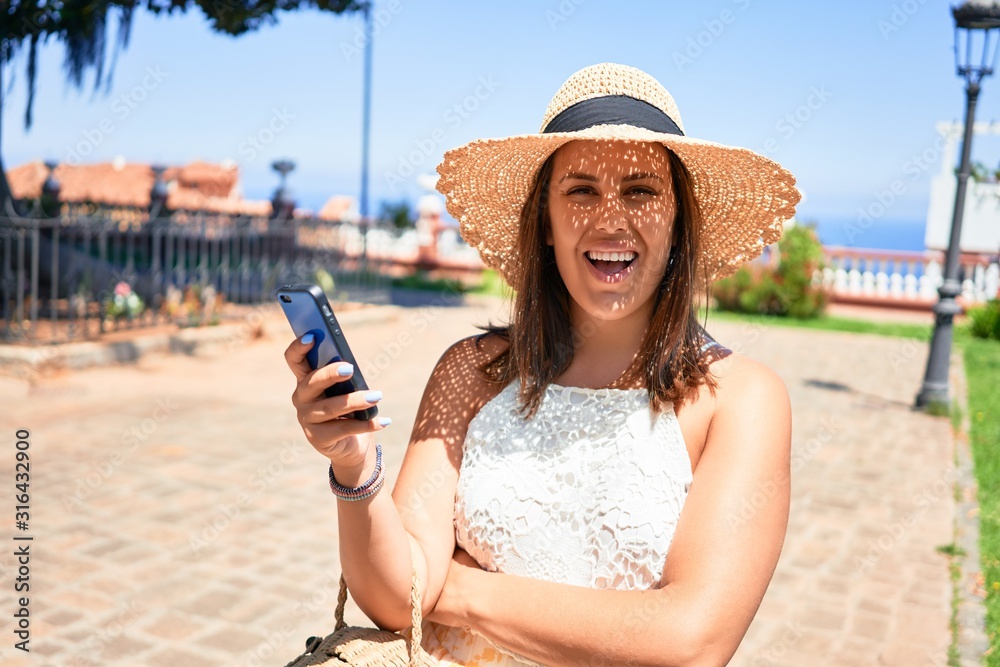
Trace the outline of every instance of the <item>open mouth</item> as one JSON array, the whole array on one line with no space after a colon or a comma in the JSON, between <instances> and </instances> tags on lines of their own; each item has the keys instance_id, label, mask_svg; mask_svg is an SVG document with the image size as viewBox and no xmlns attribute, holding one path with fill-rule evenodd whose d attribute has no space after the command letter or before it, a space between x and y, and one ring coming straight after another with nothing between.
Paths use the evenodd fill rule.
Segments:
<instances>
[{"instance_id":1,"label":"open mouth","mask_svg":"<svg viewBox=\"0 0 1000 667\"><path fill-rule=\"evenodd\" d=\"M630 268L637 258L637 253L633 251L605 252L588 251L585 255L590 264L601 274L609 278L623 277L625 272Z\"/></svg>"}]
</instances>

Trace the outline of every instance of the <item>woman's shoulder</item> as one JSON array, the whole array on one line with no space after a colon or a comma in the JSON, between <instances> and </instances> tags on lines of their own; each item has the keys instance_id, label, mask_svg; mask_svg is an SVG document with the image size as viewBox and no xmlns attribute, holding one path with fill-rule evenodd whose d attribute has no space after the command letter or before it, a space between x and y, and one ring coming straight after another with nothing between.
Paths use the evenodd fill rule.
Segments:
<instances>
[{"instance_id":1,"label":"woman's shoulder","mask_svg":"<svg viewBox=\"0 0 1000 667\"><path fill-rule=\"evenodd\" d=\"M726 353L710 360L709 368L715 381L715 405L717 410L750 404L768 406L788 402L788 393L786 385L780 375L766 364L726 348Z\"/></svg>"},{"instance_id":2,"label":"woman's shoulder","mask_svg":"<svg viewBox=\"0 0 1000 667\"><path fill-rule=\"evenodd\" d=\"M437 362L427 383L414 427L413 439L440 438L450 445L458 444L464 439L467 426L480 409L503 389L498 383L490 381L480 368L506 349L500 336L492 335L478 335L460 339L447 348ZM457 471L460 461L460 448L455 448L452 454Z\"/></svg>"},{"instance_id":3,"label":"woman's shoulder","mask_svg":"<svg viewBox=\"0 0 1000 667\"><path fill-rule=\"evenodd\" d=\"M454 397L463 397L475 404L483 404L499 392L502 387L490 379L483 371L484 366L495 359L507 349L508 343L502 332L492 330L483 333L462 338L449 346L440 357L434 369L429 384L432 389L445 392Z\"/></svg>"},{"instance_id":4,"label":"woman's shoulder","mask_svg":"<svg viewBox=\"0 0 1000 667\"><path fill-rule=\"evenodd\" d=\"M487 331L460 339L448 347L442 355L437 365L445 371L464 375L477 373L479 368L501 355L508 348L508 341L503 330L492 329Z\"/></svg>"}]
</instances>

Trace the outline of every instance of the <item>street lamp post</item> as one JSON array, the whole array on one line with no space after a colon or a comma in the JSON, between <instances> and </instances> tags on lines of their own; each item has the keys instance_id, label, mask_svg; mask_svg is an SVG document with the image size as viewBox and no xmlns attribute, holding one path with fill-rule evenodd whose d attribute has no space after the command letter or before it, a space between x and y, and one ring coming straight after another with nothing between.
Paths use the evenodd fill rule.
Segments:
<instances>
[{"instance_id":1,"label":"street lamp post","mask_svg":"<svg viewBox=\"0 0 1000 667\"><path fill-rule=\"evenodd\" d=\"M962 311L955 298L962 292L958 274L961 233L970 163L976 102L980 91L980 83L983 78L992 74L997 52L997 36L993 31L1000 28L1000 3L969 1L951 9L955 22L955 56L957 73L966 81L966 110L963 142L951 231L946 257L943 283L939 290L940 300L934 307L935 325L923 383L916 399L916 408L949 406L949 366L952 343L954 316Z\"/></svg>"},{"instance_id":2,"label":"street lamp post","mask_svg":"<svg viewBox=\"0 0 1000 667\"><path fill-rule=\"evenodd\" d=\"M41 209L44 214L50 217L57 217L61 211L61 204L60 199L61 185L55 177L54 170L58 166L58 162L51 160L46 160L44 164L48 171L48 175L43 184L40 200Z\"/></svg>"},{"instance_id":3,"label":"street lamp post","mask_svg":"<svg viewBox=\"0 0 1000 667\"><path fill-rule=\"evenodd\" d=\"M369 220L369 199L368 187L371 96L372 44L373 39L372 10L373 0L364 3L365 34L365 42L363 82L362 157L360 197L359 207L362 237L362 271L367 270L367 235Z\"/></svg>"},{"instance_id":4,"label":"street lamp post","mask_svg":"<svg viewBox=\"0 0 1000 667\"><path fill-rule=\"evenodd\" d=\"M150 219L165 215L166 210L166 204L169 197L169 190L166 182L164 181L163 176L166 170L166 166L160 164L150 165L154 178L154 183L150 192Z\"/></svg>"},{"instance_id":5,"label":"street lamp post","mask_svg":"<svg viewBox=\"0 0 1000 667\"><path fill-rule=\"evenodd\" d=\"M295 164L292 160L283 159L272 162L272 169L279 173L281 180L278 188L275 192L272 198L272 218L287 220L292 219L294 214L295 202L287 186L287 174L294 170Z\"/></svg>"}]
</instances>

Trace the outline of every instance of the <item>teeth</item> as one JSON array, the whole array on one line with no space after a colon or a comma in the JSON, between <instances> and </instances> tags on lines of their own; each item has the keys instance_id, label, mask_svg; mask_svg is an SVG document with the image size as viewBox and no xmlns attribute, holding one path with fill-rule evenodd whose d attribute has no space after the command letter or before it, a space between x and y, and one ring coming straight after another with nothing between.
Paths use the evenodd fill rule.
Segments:
<instances>
[{"instance_id":1,"label":"teeth","mask_svg":"<svg viewBox=\"0 0 1000 667\"><path fill-rule=\"evenodd\" d=\"M631 251L617 252L602 252L590 251L586 253L588 257L593 260L612 261L630 261L634 259L637 253Z\"/></svg>"}]
</instances>

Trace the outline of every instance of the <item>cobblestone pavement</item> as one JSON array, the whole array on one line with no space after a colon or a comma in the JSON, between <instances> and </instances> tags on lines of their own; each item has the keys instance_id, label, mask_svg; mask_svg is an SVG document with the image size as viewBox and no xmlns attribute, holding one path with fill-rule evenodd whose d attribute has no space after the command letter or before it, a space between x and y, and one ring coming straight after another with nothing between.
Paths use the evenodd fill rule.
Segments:
<instances>
[{"instance_id":1,"label":"cobblestone pavement","mask_svg":"<svg viewBox=\"0 0 1000 667\"><path fill-rule=\"evenodd\" d=\"M300 651L306 636L332 631L338 569L336 508L327 486L324 460L305 441L289 403L293 382L280 354L291 338L284 322L271 317L262 339L217 346L209 353L143 357L136 366L95 368L28 382L0 377L0 416L4 528L0 564L0 665L176 667L282 665ZM739 667L849 665L933 666L946 664L950 588L946 558L934 549L952 540L952 442L948 421L909 410L920 380L926 348L897 339L720 322L708 327L722 342L777 369L791 390L794 414L793 504L787 539L772 585L732 665ZM383 440L392 488L426 377L444 348L496 312L496 304L450 308L439 305L391 310L387 317L345 327L371 386L385 390L380 412L395 419ZM31 479L30 528L30 655L14 649L15 576L13 484L14 430L30 428ZM371 625L351 603L347 622ZM746 508L767 500L765 489Z\"/></svg>"}]
</instances>

